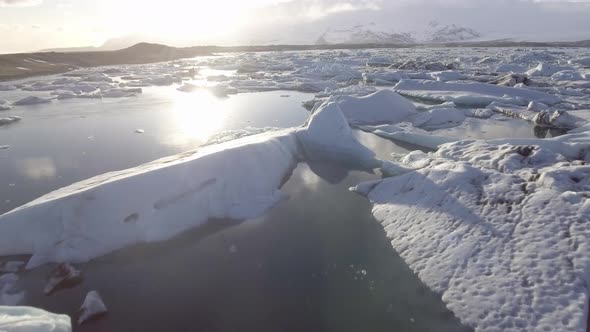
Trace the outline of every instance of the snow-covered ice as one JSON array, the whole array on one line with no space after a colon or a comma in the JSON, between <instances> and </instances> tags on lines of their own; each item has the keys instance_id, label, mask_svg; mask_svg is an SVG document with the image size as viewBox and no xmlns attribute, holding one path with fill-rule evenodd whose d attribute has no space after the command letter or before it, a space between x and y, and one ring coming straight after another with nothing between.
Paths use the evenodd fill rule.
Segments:
<instances>
[{"instance_id":1,"label":"snow-covered ice","mask_svg":"<svg viewBox=\"0 0 590 332\"><path fill-rule=\"evenodd\" d=\"M461 141L444 145L435 153L413 152L399 161L403 166L417 170L378 182L359 185L354 190L368 197L374 205L373 214L382 223L393 246L420 278L432 289L440 293L448 306L462 322L480 331L530 331L535 330L586 331L590 274L590 259L587 254L590 243L590 200L590 167L586 164L590 156L590 135L568 135L557 139L544 140L532 139L523 140Z\"/></svg>"}]
</instances>

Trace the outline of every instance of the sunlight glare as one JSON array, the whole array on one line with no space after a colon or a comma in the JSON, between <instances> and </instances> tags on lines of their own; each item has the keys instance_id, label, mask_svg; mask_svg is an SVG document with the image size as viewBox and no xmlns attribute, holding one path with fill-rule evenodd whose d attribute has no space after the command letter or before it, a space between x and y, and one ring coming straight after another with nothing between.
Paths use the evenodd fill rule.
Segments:
<instances>
[{"instance_id":1,"label":"sunlight glare","mask_svg":"<svg viewBox=\"0 0 590 332\"><path fill-rule=\"evenodd\" d=\"M195 139L205 143L211 136L222 128L227 118L228 112L223 100L215 96L208 91L200 91L192 93L182 93L176 98L173 110L174 118L174 124L181 135L188 139Z\"/></svg>"}]
</instances>

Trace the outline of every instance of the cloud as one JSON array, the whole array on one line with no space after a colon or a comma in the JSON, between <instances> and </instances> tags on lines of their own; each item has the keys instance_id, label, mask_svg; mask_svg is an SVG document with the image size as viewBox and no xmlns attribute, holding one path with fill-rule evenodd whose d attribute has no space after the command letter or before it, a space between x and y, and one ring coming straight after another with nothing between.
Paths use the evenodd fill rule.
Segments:
<instances>
[{"instance_id":1,"label":"cloud","mask_svg":"<svg viewBox=\"0 0 590 332\"><path fill-rule=\"evenodd\" d=\"M34 6L38 5L42 3L42 0L0 0L0 7L19 7L30 6Z\"/></svg>"}]
</instances>

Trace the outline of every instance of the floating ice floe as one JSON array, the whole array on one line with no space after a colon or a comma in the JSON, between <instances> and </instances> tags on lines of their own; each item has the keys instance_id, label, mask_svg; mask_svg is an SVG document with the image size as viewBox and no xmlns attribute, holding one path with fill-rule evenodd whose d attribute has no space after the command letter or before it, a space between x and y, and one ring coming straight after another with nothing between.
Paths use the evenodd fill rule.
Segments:
<instances>
[{"instance_id":1,"label":"floating ice floe","mask_svg":"<svg viewBox=\"0 0 590 332\"><path fill-rule=\"evenodd\" d=\"M17 89L17 87L13 85L0 84L0 91L12 91Z\"/></svg>"},{"instance_id":2,"label":"floating ice floe","mask_svg":"<svg viewBox=\"0 0 590 332\"><path fill-rule=\"evenodd\" d=\"M576 64L584 66L590 66L590 57L581 57L583 58L578 58L572 59L568 62L571 64Z\"/></svg>"},{"instance_id":3,"label":"floating ice floe","mask_svg":"<svg viewBox=\"0 0 590 332\"><path fill-rule=\"evenodd\" d=\"M47 103L51 102L52 98L45 98L34 96L28 96L13 103L13 105L19 106L24 105L35 105L40 104Z\"/></svg>"},{"instance_id":4,"label":"floating ice floe","mask_svg":"<svg viewBox=\"0 0 590 332\"><path fill-rule=\"evenodd\" d=\"M380 137L403 143L409 144L414 146L432 150L436 150L440 145L456 141L459 139L450 137L433 135L427 131L416 127L411 123L405 122L393 125L387 125L371 126L367 125L363 126L358 126L361 130L372 133Z\"/></svg>"},{"instance_id":5,"label":"floating ice floe","mask_svg":"<svg viewBox=\"0 0 590 332\"><path fill-rule=\"evenodd\" d=\"M40 309L29 307L10 307L0 306L0 328L6 332L71 332L71 320L69 316L50 313Z\"/></svg>"},{"instance_id":6,"label":"floating ice floe","mask_svg":"<svg viewBox=\"0 0 590 332\"><path fill-rule=\"evenodd\" d=\"M421 80L401 80L393 89L400 94L425 100L440 102L446 102L453 101L457 106L480 107L485 107L495 101L500 102L519 105L525 105L532 101L538 101L550 105L558 103L561 99L557 96L541 92L528 89L506 87L489 84L472 82L468 83L458 83L440 82Z\"/></svg>"},{"instance_id":7,"label":"floating ice floe","mask_svg":"<svg viewBox=\"0 0 590 332\"><path fill-rule=\"evenodd\" d=\"M551 76L558 72L568 70L573 70L573 68L571 67L565 67L559 66L549 63L541 62L538 66L526 72L527 75L531 77L538 76Z\"/></svg>"},{"instance_id":8,"label":"floating ice floe","mask_svg":"<svg viewBox=\"0 0 590 332\"><path fill-rule=\"evenodd\" d=\"M338 104L342 112L350 124L356 125L377 124L381 124L385 123L390 124L401 122L410 116L416 113L416 109L415 105L395 92L390 90L381 90L372 94L363 97L341 96L333 98Z\"/></svg>"},{"instance_id":9,"label":"floating ice floe","mask_svg":"<svg viewBox=\"0 0 590 332\"><path fill-rule=\"evenodd\" d=\"M400 160L401 166L417 170L397 177L359 185L354 190L366 196L374 205L373 214L382 224L394 248L422 281L434 291L440 293L448 308L465 324L479 331L586 331L590 275L590 222L590 167L587 163L590 159L590 134L575 134L553 139L510 139L486 141L467 140L444 145L435 153L413 152Z\"/></svg>"},{"instance_id":10,"label":"floating ice floe","mask_svg":"<svg viewBox=\"0 0 590 332\"><path fill-rule=\"evenodd\" d=\"M15 273L20 271L25 266L25 262L19 261L10 261L6 262L2 263L4 264L0 264L0 273Z\"/></svg>"},{"instance_id":11,"label":"floating ice floe","mask_svg":"<svg viewBox=\"0 0 590 332\"><path fill-rule=\"evenodd\" d=\"M50 193L26 205L0 216L0 256L16 254L33 254L26 267L31 268L47 262L83 262L135 243L166 240L184 231L204 223L210 218L224 218L241 219L257 216L285 196L278 190L284 178L296 164L297 140L291 132L250 137L162 159L131 169L105 174ZM238 172L233 165L241 165Z\"/></svg>"},{"instance_id":12,"label":"floating ice floe","mask_svg":"<svg viewBox=\"0 0 590 332\"><path fill-rule=\"evenodd\" d=\"M22 120L22 118L18 116L9 116L11 117L0 118L0 126L8 125Z\"/></svg>"},{"instance_id":13,"label":"floating ice floe","mask_svg":"<svg viewBox=\"0 0 590 332\"><path fill-rule=\"evenodd\" d=\"M60 289L69 288L73 287L81 283L83 279L81 272L69 264L65 263L61 263L52 271L48 281L45 286L43 291L45 295L49 295L56 291Z\"/></svg>"},{"instance_id":14,"label":"floating ice floe","mask_svg":"<svg viewBox=\"0 0 590 332\"><path fill-rule=\"evenodd\" d=\"M528 67L520 65L514 64L502 64L497 66L494 70L495 72L500 73L512 73L521 74L527 71Z\"/></svg>"},{"instance_id":15,"label":"floating ice floe","mask_svg":"<svg viewBox=\"0 0 590 332\"><path fill-rule=\"evenodd\" d=\"M511 117L523 119L535 123L536 125L547 126L570 129L576 128L587 124L586 120L570 114L564 110L554 110L548 109L548 106L541 103L532 102L526 107L522 107L515 105L505 104L494 102L488 106L488 109Z\"/></svg>"},{"instance_id":16,"label":"floating ice floe","mask_svg":"<svg viewBox=\"0 0 590 332\"><path fill-rule=\"evenodd\" d=\"M102 299L100 295L97 291L90 291L86 296L82 305L79 311L78 324L82 324L86 321L96 319L108 312L107 308Z\"/></svg>"},{"instance_id":17,"label":"floating ice floe","mask_svg":"<svg viewBox=\"0 0 590 332\"><path fill-rule=\"evenodd\" d=\"M517 85L518 84L522 84L526 86L532 85L533 83L527 76L519 74L515 74L513 73L504 76L500 78L493 82L493 83L498 85L501 86L513 87Z\"/></svg>"},{"instance_id":18,"label":"floating ice floe","mask_svg":"<svg viewBox=\"0 0 590 332\"><path fill-rule=\"evenodd\" d=\"M22 302L24 296L24 292L19 292L14 289L18 280L18 276L13 273L8 273L6 274L0 274L0 306L5 305L15 306ZM0 314L0 328L2 327L1 322L1 311Z\"/></svg>"},{"instance_id":19,"label":"floating ice floe","mask_svg":"<svg viewBox=\"0 0 590 332\"><path fill-rule=\"evenodd\" d=\"M0 99L0 111L4 111L9 110L12 108L8 101Z\"/></svg>"}]
</instances>

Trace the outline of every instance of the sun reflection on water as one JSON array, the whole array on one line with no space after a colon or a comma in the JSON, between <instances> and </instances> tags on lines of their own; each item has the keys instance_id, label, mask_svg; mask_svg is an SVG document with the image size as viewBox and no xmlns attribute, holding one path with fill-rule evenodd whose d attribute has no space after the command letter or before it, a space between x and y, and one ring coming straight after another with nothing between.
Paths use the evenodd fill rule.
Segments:
<instances>
[{"instance_id":1,"label":"sun reflection on water","mask_svg":"<svg viewBox=\"0 0 590 332\"><path fill-rule=\"evenodd\" d=\"M182 136L187 140L197 140L201 142L205 142L214 134L222 129L228 117L229 111L226 104L222 98L217 97L212 93L206 90L189 93L179 93L175 100L172 111L174 118L174 124L178 130L178 134Z\"/></svg>"}]
</instances>

